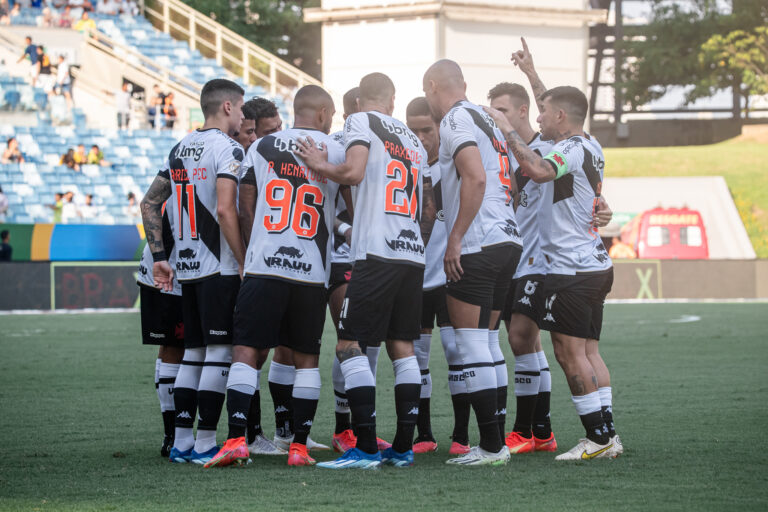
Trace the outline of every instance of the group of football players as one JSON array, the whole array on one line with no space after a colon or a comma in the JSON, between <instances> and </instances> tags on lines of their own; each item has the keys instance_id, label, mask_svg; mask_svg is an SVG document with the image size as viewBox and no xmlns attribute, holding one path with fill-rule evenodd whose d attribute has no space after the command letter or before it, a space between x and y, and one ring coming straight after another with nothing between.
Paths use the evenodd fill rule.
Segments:
<instances>
[{"instance_id":1,"label":"group of football players","mask_svg":"<svg viewBox=\"0 0 768 512\"><path fill-rule=\"evenodd\" d=\"M342 456L316 466L333 469L413 466L415 454L438 450L430 422L431 377L429 367L432 330L437 322L448 366L448 385L455 414L449 465L504 465L512 454L558 450L549 415L550 371L540 341L540 328L548 331L587 435L555 460L583 460L618 456L624 449L613 425L610 375L598 351L604 301L613 281L612 263L596 229L610 220L611 212L601 195L604 160L599 142L583 130L589 104L581 91L572 87L544 88L524 40L511 60L528 76L538 110L539 133L530 126L530 98L521 84L500 83L489 91L490 108L468 102L462 70L453 60L439 60L423 76L424 95L408 103L405 123L394 118L395 85L385 74L371 73L344 96L344 130L329 136L336 108L330 94L313 84L299 89L294 98L294 127L283 130L274 104L258 98L243 103L243 89L227 79L210 80L200 93L205 126L186 135L174 148L141 203L147 243L139 269L143 342L160 346L154 375L166 431L161 453L175 463L191 462L210 467L249 463L252 455L287 455L289 466L316 465L308 451L329 448L309 438L320 394L319 356L328 303L338 336L332 374L337 422L331 444ZM391 444L376 436L376 367L382 341L393 364L397 429ZM513 352L516 411L512 432L505 434L508 374L499 339L499 324L504 320ZM273 348L268 380L275 408L275 437L268 440L261 427L260 372ZM222 447L216 444L216 429L225 401L229 432ZM475 411L480 443L469 446L470 409Z\"/></svg>"}]
</instances>

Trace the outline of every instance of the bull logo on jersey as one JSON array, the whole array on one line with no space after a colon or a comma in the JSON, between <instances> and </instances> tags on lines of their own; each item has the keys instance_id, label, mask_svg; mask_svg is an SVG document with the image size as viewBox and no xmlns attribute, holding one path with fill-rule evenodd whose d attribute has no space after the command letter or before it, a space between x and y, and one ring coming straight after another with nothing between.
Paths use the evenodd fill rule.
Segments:
<instances>
[{"instance_id":1,"label":"bull logo on jersey","mask_svg":"<svg viewBox=\"0 0 768 512\"><path fill-rule=\"evenodd\" d=\"M292 247L281 246L274 254L276 256L284 255L289 257L296 258L301 258L303 255L303 253L299 251L299 249Z\"/></svg>"},{"instance_id":2,"label":"bull logo on jersey","mask_svg":"<svg viewBox=\"0 0 768 512\"><path fill-rule=\"evenodd\" d=\"M401 230L400 233L397 238L400 239L404 239L413 241L417 241L418 240L418 236L417 235L414 231L410 230Z\"/></svg>"},{"instance_id":3,"label":"bull logo on jersey","mask_svg":"<svg viewBox=\"0 0 768 512\"><path fill-rule=\"evenodd\" d=\"M264 263L270 268L279 268L293 272L297 272L305 274L309 274L312 269L312 264L300 261L304 254L298 249L294 247L280 246L271 257L264 257Z\"/></svg>"},{"instance_id":4,"label":"bull logo on jersey","mask_svg":"<svg viewBox=\"0 0 768 512\"><path fill-rule=\"evenodd\" d=\"M178 254L178 257L182 259L194 259L196 256L196 252L191 249L191 248L181 250Z\"/></svg>"},{"instance_id":5,"label":"bull logo on jersey","mask_svg":"<svg viewBox=\"0 0 768 512\"><path fill-rule=\"evenodd\" d=\"M513 236L519 238L520 234L518 227L515 221L511 219L506 219L506 226L500 226L500 228L503 232L509 236Z\"/></svg>"},{"instance_id":6,"label":"bull logo on jersey","mask_svg":"<svg viewBox=\"0 0 768 512\"><path fill-rule=\"evenodd\" d=\"M381 119L381 123L384 128L389 132L398 136L405 135L409 138L415 147L419 147L420 143L418 138L411 131L404 127L393 124L384 119Z\"/></svg>"},{"instance_id":7,"label":"bull logo on jersey","mask_svg":"<svg viewBox=\"0 0 768 512\"><path fill-rule=\"evenodd\" d=\"M179 158L192 158L195 162L199 161L204 150L204 144L201 142L194 142L189 146L181 147L178 149L176 157Z\"/></svg>"}]
</instances>

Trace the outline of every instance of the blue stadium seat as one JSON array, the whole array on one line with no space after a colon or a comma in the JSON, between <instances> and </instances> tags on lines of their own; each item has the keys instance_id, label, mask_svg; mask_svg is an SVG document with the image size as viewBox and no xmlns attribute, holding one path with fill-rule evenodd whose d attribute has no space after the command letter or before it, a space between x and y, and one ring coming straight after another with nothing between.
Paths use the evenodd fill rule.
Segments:
<instances>
[{"instance_id":1,"label":"blue stadium seat","mask_svg":"<svg viewBox=\"0 0 768 512\"><path fill-rule=\"evenodd\" d=\"M21 95L19 91L15 90L8 90L5 92L4 99L7 107L11 110L16 110L18 107L21 99Z\"/></svg>"}]
</instances>

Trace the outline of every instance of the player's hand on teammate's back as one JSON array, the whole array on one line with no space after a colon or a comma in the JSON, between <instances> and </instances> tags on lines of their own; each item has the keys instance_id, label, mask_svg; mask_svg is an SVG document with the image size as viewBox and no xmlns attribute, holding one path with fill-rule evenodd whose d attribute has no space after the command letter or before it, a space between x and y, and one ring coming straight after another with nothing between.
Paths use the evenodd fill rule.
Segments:
<instances>
[{"instance_id":1,"label":"player's hand on teammate's back","mask_svg":"<svg viewBox=\"0 0 768 512\"><path fill-rule=\"evenodd\" d=\"M612 218L613 213L604 198L601 195L598 200L597 208L593 215L593 225L596 227L603 227L609 224Z\"/></svg>"},{"instance_id":2,"label":"player's hand on teammate's back","mask_svg":"<svg viewBox=\"0 0 768 512\"><path fill-rule=\"evenodd\" d=\"M535 70L532 56L525 40L522 36L521 39L523 49L512 53L511 59L516 66L520 68L521 71L527 75L533 73Z\"/></svg>"},{"instance_id":3,"label":"player's hand on teammate's back","mask_svg":"<svg viewBox=\"0 0 768 512\"><path fill-rule=\"evenodd\" d=\"M163 291L169 292L173 290L173 270L167 261L158 261L153 264L153 275L155 287Z\"/></svg>"},{"instance_id":4,"label":"player's hand on teammate's back","mask_svg":"<svg viewBox=\"0 0 768 512\"><path fill-rule=\"evenodd\" d=\"M305 139L297 138L297 150L295 151L302 159L309 168L315 169L328 161L328 150L326 146L321 143L319 148L311 137L309 136Z\"/></svg>"},{"instance_id":5,"label":"player's hand on teammate's back","mask_svg":"<svg viewBox=\"0 0 768 512\"><path fill-rule=\"evenodd\" d=\"M486 106L482 106L483 110L490 115L504 136L514 129L513 128L505 116L499 110Z\"/></svg>"},{"instance_id":6,"label":"player's hand on teammate's back","mask_svg":"<svg viewBox=\"0 0 768 512\"><path fill-rule=\"evenodd\" d=\"M461 252L461 239L455 239L451 236L449 236L444 257L444 269L448 280L455 282L461 279L463 272L460 262Z\"/></svg>"}]
</instances>

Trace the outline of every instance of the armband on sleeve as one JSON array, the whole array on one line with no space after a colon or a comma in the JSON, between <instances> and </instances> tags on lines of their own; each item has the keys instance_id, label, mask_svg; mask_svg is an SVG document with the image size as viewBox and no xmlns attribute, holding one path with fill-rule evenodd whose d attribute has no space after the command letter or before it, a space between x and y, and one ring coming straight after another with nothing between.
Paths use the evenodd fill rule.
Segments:
<instances>
[{"instance_id":1,"label":"armband on sleeve","mask_svg":"<svg viewBox=\"0 0 768 512\"><path fill-rule=\"evenodd\" d=\"M568 165L563 154L557 151L553 151L543 158L552 165L554 169L556 174L555 179L558 179L564 175L568 173Z\"/></svg>"}]
</instances>

